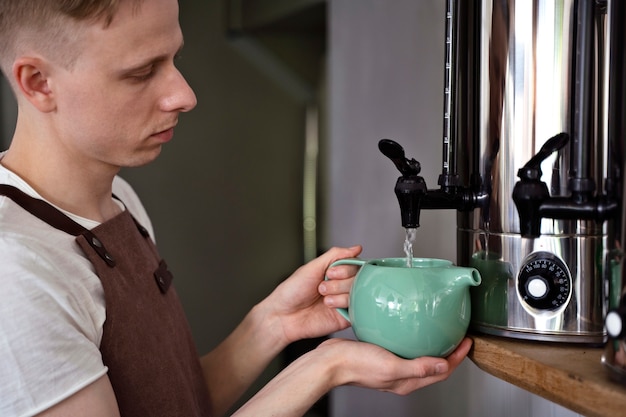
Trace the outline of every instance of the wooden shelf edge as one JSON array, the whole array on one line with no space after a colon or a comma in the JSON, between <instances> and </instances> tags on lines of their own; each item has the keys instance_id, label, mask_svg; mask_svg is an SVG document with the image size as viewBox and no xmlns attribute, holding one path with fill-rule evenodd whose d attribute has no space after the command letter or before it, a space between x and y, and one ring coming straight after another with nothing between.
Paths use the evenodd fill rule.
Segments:
<instances>
[{"instance_id":1,"label":"wooden shelf edge","mask_svg":"<svg viewBox=\"0 0 626 417\"><path fill-rule=\"evenodd\" d=\"M608 373L601 363L602 349L559 344L550 344L507 339L490 336L471 334L474 345L469 355L470 359L481 369L496 377L563 406L575 412L591 417L611 417L625 414L626 406L626 386L618 384L609 379Z\"/></svg>"}]
</instances>

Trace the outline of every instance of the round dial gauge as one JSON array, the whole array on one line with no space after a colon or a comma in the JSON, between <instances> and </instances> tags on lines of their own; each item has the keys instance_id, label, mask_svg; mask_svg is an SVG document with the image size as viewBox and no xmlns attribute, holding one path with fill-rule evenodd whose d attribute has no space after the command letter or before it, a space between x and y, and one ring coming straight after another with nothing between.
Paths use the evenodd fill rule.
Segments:
<instances>
[{"instance_id":1,"label":"round dial gauge","mask_svg":"<svg viewBox=\"0 0 626 417\"><path fill-rule=\"evenodd\" d=\"M556 310L567 302L570 296L571 290L571 278L568 270L564 263L557 257L553 254L548 252L538 252L530 255L521 268L518 277L518 291L522 300L531 307L542 310Z\"/></svg>"}]
</instances>

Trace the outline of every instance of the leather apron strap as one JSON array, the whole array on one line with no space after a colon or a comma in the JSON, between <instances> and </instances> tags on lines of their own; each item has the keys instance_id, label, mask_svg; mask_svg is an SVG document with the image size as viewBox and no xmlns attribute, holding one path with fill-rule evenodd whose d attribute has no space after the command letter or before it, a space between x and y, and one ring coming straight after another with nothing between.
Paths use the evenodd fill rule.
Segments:
<instances>
[{"instance_id":1,"label":"leather apron strap","mask_svg":"<svg viewBox=\"0 0 626 417\"><path fill-rule=\"evenodd\" d=\"M27 211L33 215L51 226L74 236L84 235L92 247L103 259L109 266L115 266L115 261L102 244L90 231L72 220L67 216L46 201L34 198L15 187L4 184L0 184L0 195L4 195L10 198Z\"/></svg>"},{"instance_id":2,"label":"leather apron strap","mask_svg":"<svg viewBox=\"0 0 626 417\"><path fill-rule=\"evenodd\" d=\"M11 186L0 185L0 195L6 195L32 214L54 227L75 236L77 242L94 267L104 289L106 304L106 318L100 350L111 381L122 417L147 416L151 417L210 416L210 400L189 326L174 287L170 285L173 277L145 229L139 225L127 210L89 231L46 202L33 198Z\"/></svg>"}]
</instances>

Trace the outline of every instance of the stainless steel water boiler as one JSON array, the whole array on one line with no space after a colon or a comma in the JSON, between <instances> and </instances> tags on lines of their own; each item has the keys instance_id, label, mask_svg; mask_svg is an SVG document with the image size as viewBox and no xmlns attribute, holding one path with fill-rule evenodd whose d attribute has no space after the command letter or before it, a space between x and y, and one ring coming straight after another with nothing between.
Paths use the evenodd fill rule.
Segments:
<instances>
[{"instance_id":1,"label":"stainless steel water boiler","mask_svg":"<svg viewBox=\"0 0 626 417\"><path fill-rule=\"evenodd\" d=\"M591 0L463 0L450 3L448 10L451 48L450 137L455 136L458 155L470 155L466 160L457 159L458 174L475 182L470 184L484 200L473 210L458 213L458 262L478 267L483 276L483 285L473 293L473 327L486 333L526 339L602 344L606 339L604 320L608 306L608 282L616 262L616 241L612 235L621 194L621 166L614 165L621 152L623 137L611 137L609 129L609 96L613 83L609 56L610 38L608 2Z\"/></svg>"},{"instance_id":2,"label":"stainless steel water boiler","mask_svg":"<svg viewBox=\"0 0 626 417\"><path fill-rule=\"evenodd\" d=\"M622 180L626 114L624 80L624 26L626 22L622 0L446 0L445 76L443 122L443 165L437 188L428 187L420 174L419 162L405 157L401 146L390 140L381 140L379 148L402 172L395 189L401 208L404 228L418 227L420 209L457 209L457 263L478 268L484 282L472 292L472 327L480 332L513 338L602 345L607 339L604 322L611 294L621 291L621 238Z\"/></svg>"}]
</instances>

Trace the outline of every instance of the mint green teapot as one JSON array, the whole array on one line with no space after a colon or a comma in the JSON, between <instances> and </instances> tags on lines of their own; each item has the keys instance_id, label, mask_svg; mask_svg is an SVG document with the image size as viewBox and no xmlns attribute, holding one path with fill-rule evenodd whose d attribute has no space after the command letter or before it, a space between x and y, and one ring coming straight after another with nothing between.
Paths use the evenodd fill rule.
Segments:
<instances>
[{"instance_id":1,"label":"mint green teapot","mask_svg":"<svg viewBox=\"0 0 626 417\"><path fill-rule=\"evenodd\" d=\"M382 258L369 260L355 259L345 259L334 262L331 266L342 265L356 265L360 267L350 292L348 309L338 308L338 312L350 322L358 340L378 345L404 358L414 358L424 356L445 357L457 347L466 334L470 319L471 305L469 290L470 286L478 286L482 280L477 269L454 266L452 262L446 260L429 258L412 258L412 267L408 266L406 258Z\"/></svg>"}]
</instances>

